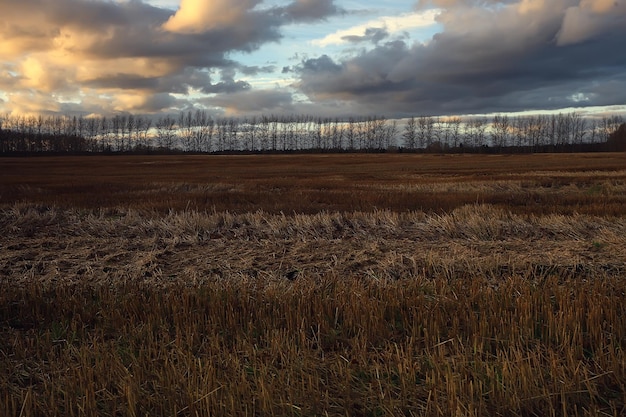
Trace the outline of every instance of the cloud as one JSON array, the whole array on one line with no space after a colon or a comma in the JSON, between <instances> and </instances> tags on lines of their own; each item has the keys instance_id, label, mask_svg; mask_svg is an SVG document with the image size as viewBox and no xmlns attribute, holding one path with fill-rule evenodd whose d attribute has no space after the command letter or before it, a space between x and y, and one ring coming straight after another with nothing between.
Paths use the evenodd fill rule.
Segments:
<instances>
[{"instance_id":1,"label":"cloud","mask_svg":"<svg viewBox=\"0 0 626 417\"><path fill-rule=\"evenodd\" d=\"M47 93L63 91L68 88L67 80L70 78L66 72L44 57L30 56L21 62L20 71L22 78L22 85L26 87L36 89Z\"/></svg>"},{"instance_id":2,"label":"cloud","mask_svg":"<svg viewBox=\"0 0 626 417\"><path fill-rule=\"evenodd\" d=\"M557 38L558 45L566 45L585 41L607 32L624 26L626 19L626 1L604 0L581 0L580 5L570 7L566 10L562 26Z\"/></svg>"},{"instance_id":3,"label":"cloud","mask_svg":"<svg viewBox=\"0 0 626 417\"><path fill-rule=\"evenodd\" d=\"M354 39L362 38L374 30L384 31L391 34L415 28L431 26L436 24L436 17L440 12L438 9L430 10L396 16L387 16L365 22L365 23L331 33L320 39L311 40L311 45L322 47L343 44L354 41Z\"/></svg>"},{"instance_id":4,"label":"cloud","mask_svg":"<svg viewBox=\"0 0 626 417\"><path fill-rule=\"evenodd\" d=\"M241 22L246 16L259 2L259 0L181 0L180 9L162 26L165 30L178 33L200 33L229 26Z\"/></svg>"},{"instance_id":5,"label":"cloud","mask_svg":"<svg viewBox=\"0 0 626 417\"><path fill-rule=\"evenodd\" d=\"M341 73L342 69L342 65L336 64L328 55L324 55L319 58L311 59L307 59L303 61L300 70L303 74L307 74L313 76L320 74L324 76L332 75Z\"/></svg>"},{"instance_id":6,"label":"cloud","mask_svg":"<svg viewBox=\"0 0 626 417\"><path fill-rule=\"evenodd\" d=\"M201 89L201 91L208 94L217 93L233 93L241 91L249 90L251 86L248 82L244 81L239 81L235 80L235 73L234 69L225 69L221 71L221 81L216 84L206 83Z\"/></svg>"},{"instance_id":7,"label":"cloud","mask_svg":"<svg viewBox=\"0 0 626 417\"><path fill-rule=\"evenodd\" d=\"M333 0L296 0L282 9L284 16L291 20L301 22L307 22L321 20L333 15L338 14L343 12L343 10L335 5Z\"/></svg>"},{"instance_id":8,"label":"cloud","mask_svg":"<svg viewBox=\"0 0 626 417\"><path fill-rule=\"evenodd\" d=\"M184 101L179 100L169 93L159 93L157 94L153 94L141 96L130 94L119 94L115 96L113 103L113 110L116 112L141 112L156 113L165 110L179 107L183 107Z\"/></svg>"},{"instance_id":9,"label":"cloud","mask_svg":"<svg viewBox=\"0 0 626 417\"><path fill-rule=\"evenodd\" d=\"M290 92L282 90L266 90L241 91L231 94L219 95L211 98L203 99L202 102L210 106L216 106L224 108L229 115L236 116L250 114L289 113L293 110L292 103L293 99Z\"/></svg>"},{"instance_id":10,"label":"cloud","mask_svg":"<svg viewBox=\"0 0 626 417\"><path fill-rule=\"evenodd\" d=\"M624 21L622 8L625 1L614 1L612 6L602 1L544 0L496 1L455 1L434 0L417 5L442 8L436 19L444 28L427 43L410 43L400 40L378 44L373 48L339 59L324 56L304 60L295 68L300 80L293 85L314 101L343 102L344 106L388 114L445 114L536 109L555 109L572 106L617 104L626 102L626 55L622 54L620 45L626 44L626 26L615 23ZM569 16L576 11L593 18L593 24L570 26Z\"/></svg>"},{"instance_id":11,"label":"cloud","mask_svg":"<svg viewBox=\"0 0 626 417\"><path fill-rule=\"evenodd\" d=\"M431 8L439 8L448 10L461 7L489 7L518 2L518 0L417 0L415 7L416 10L421 10ZM545 0L538 0L543 2Z\"/></svg>"},{"instance_id":12,"label":"cloud","mask_svg":"<svg viewBox=\"0 0 626 417\"><path fill-rule=\"evenodd\" d=\"M163 24L163 29L171 32L189 34L203 33L214 30L249 24L255 25L257 19L271 16L284 23L289 22L307 22L318 21L343 11L334 4L334 0L295 0L285 6L262 9L256 7L262 4L263 0L181 0L180 9Z\"/></svg>"},{"instance_id":13,"label":"cloud","mask_svg":"<svg viewBox=\"0 0 626 417\"><path fill-rule=\"evenodd\" d=\"M56 96L32 90L21 94L7 93L8 101L11 105L14 113L22 115L41 114L88 114L87 107L75 102L69 102L61 100Z\"/></svg>"},{"instance_id":14,"label":"cloud","mask_svg":"<svg viewBox=\"0 0 626 417\"><path fill-rule=\"evenodd\" d=\"M389 32L383 28L367 28L362 36L354 35L347 35L342 38L345 41L353 43L366 42L371 42L376 44L389 36Z\"/></svg>"},{"instance_id":15,"label":"cloud","mask_svg":"<svg viewBox=\"0 0 626 417\"><path fill-rule=\"evenodd\" d=\"M222 106L232 113L314 112L327 115L370 113L392 115L443 114L621 104L626 102L626 55L621 52L626 41L626 0L415 0L412 12L370 20L358 25L337 30L337 19L316 27L311 24L350 14L341 7L352 3L345 0L180 0L176 9L172 0L0 0L0 70L1 112L66 112L104 114L121 111L146 112L175 112L198 105ZM289 53L300 58L288 63L277 59L237 62L243 55L282 40L286 30L313 31L325 29L332 32L309 43L304 42ZM396 34L415 28L439 31L422 42L412 42ZM281 72L289 76L267 76L263 84L252 78L262 73ZM270 88L292 82L290 89Z\"/></svg>"},{"instance_id":16,"label":"cloud","mask_svg":"<svg viewBox=\"0 0 626 417\"><path fill-rule=\"evenodd\" d=\"M151 5L144 0L115 1L105 0L8 0L0 2L0 53L4 67L11 66L10 70L0 68L0 82L9 94L1 109L16 111L26 108L30 112L67 109L69 106L51 106L51 102L72 102L87 108L101 106L101 112L116 111L125 105L137 112L161 111L168 105L179 106L173 95L234 93L251 88L247 81L237 79L237 72L247 75L268 68L246 66L227 58L234 52L252 52L269 42L281 40L283 26L299 21L314 21L340 11L331 0L317 1L292 1L281 7L262 7L263 0L181 0L178 10ZM34 95L38 98L47 93L52 100L40 100L29 107L23 104ZM213 82L210 75L217 71L221 80Z\"/></svg>"},{"instance_id":17,"label":"cloud","mask_svg":"<svg viewBox=\"0 0 626 417\"><path fill-rule=\"evenodd\" d=\"M100 101L100 97L129 92L147 102L152 95L159 93L159 86L192 64L193 60L180 52L191 48L185 45L183 37L167 37L158 29L171 12L136 1L117 3L100 1L60 0L53 2L42 0L10 1L0 3L0 15L4 16L0 28L0 48L4 61L12 66L9 72L13 82L8 89L11 94L5 106L14 111L28 112L74 110L81 105L87 108ZM220 63L225 62L222 50L205 51L205 59ZM37 98L31 105L24 105L25 100L31 100ZM54 101L76 104L53 105ZM109 103L101 111L112 111Z\"/></svg>"},{"instance_id":18,"label":"cloud","mask_svg":"<svg viewBox=\"0 0 626 417\"><path fill-rule=\"evenodd\" d=\"M212 30L252 23L262 16L273 16L283 22L309 22L321 20L343 11L334 4L334 0L294 0L286 6L262 9L256 7L264 2L260 0L181 0L180 9L163 25L164 29L171 32L188 34L193 33L204 33Z\"/></svg>"},{"instance_id":19,"label":"cloud","mask_svg":"<svg viewBox=\"0 0 626 417\"><path fill-rule=\"evenodd\" d=\"M604 14L612 12L617 10L622 2L614 0L582 0L579 7L583 8L588 9L595 13L599 13Z\"/></svg>"},{"instance_id":20,"label":"cloud","mask_svg":"<svg viewBox=\"0 0 626 417\"><path fill-rule=\"evenodd\" d=\"M241 65L236 68L241 72L241 73L248 76L252 76L257 75L263 73L271 73L276 70L276 66L272 65L260 66L247 66Z\"/></svg>"}]
</instances>

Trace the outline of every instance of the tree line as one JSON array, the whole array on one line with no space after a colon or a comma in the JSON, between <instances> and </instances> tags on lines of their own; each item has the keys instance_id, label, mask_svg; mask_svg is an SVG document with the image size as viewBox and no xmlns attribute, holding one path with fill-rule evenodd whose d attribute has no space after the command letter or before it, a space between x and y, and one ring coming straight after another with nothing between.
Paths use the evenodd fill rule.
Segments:
<instances>
[{"instance_id":1,"label":"tree line","mask_svg":"<svg viewBox=\"0 0 626 417\"><path fill-rule=\"evenodd\" d=\"M625 130L623 118L616 116L606 116L599 119L582 117L579 113L522 116L496 115L492 117L450 117L416 116L400 121L378 116L345 119L316 117L308 115L268 116L237 118L213 118L206 111L198 110L156 117L127 114L121 114L109 117L26 116L14 115L0 116L0 154L29 153L155 153L188 152L192 153L279 152L378 152L391 150L414 152L529 152L619 150L625 140L618 141L615 137Z\"/></svg>"}]
</instances>

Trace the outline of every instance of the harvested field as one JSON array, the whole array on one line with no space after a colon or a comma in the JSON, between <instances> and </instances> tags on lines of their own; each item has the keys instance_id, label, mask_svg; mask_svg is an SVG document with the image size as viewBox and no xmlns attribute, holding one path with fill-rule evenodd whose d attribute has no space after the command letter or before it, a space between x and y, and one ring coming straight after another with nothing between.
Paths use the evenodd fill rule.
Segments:
<instances>
[{"instance_id":1,"label":"harvested field","mask_svg":"<svg viewBox=\"0 0 626 417\"><path fill-rule=\"evenodd\" d=\"M0 207L9 207L20 202L67 208L101 209L123 207L145 212L179 210L210 211L240 213L262 210L269 213L303 213L369 211L377 210L447 212L468 204L491 204L516 213L626 215L626 153L603 153L598 154L476 155L436 155L394 154L204 156L121 156L14 158L0 158Z\"/></svg>"},{"instance_id":2,"label":"harvested field","mask_svg":"<svg viewBox=\"0 0 626 417\"><path fill-rule=\"evenodd\" d=\"M0 161L0 341L0 416L132 415L205 416L213 415L488 416L618 416L626 414L626 235L624 154L590 155L464 156L452 157L399 155L148 158L122 157L4 159ZM209 195L241 194L229 200L194 197L198 191ZM434 196L420 210L408 206L426 196Z\"/></svg>"}]
</instances>

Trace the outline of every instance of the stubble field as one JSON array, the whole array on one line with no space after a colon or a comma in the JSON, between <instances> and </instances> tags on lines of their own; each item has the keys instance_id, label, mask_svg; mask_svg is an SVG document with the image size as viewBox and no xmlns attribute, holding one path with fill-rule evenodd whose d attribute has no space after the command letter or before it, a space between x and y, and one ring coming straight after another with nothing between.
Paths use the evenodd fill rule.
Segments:
<instances>
[{"instance_id":1,"label":"stubble field","mask_svg":"<svg viewBox=\"0 0 626 417\"><path fill-rule=\"evenodd\" d=\"M623 415L626 411L626 282L626 154L516 155L508 156L464 155L450 156L389 154L379 155L149 156L2 158L0 166L0 416L135 415L237 415L464 416Z\"/></svg>"}]
</instances>

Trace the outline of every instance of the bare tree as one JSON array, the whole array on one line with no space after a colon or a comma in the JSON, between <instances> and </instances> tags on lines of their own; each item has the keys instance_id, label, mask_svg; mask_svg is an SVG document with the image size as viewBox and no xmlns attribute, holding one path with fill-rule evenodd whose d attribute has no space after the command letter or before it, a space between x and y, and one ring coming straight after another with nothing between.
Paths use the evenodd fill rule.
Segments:
<instances>
[{"instance_id":1,"label":"bare tree","mask_svg":"<svg viewBox=\"0 0 626 417\"><path fill-rule=\"evenodd\" d=\"M611 134L617 130L622 122L622 119L618 116L606 116L601 119L600 126L601 142L607 142Z\"/></svg>"},{"instance_id":2,"label":"bare tree","mask_svg":"<svg viewBox=\"0 0 626 417\"><path fill-rule=\"evenodd\" d=\"M474 148L478 148L486 144L486 140L487 120L483 117L474 117L470 122L470 140L471 144Z\"/></svg>"},{"instance_id":3,"label":"bare tree","mask_svg":"<svg viewBox=\"0 0 626 417\"><path fill-rule=\"evenodd\" d=\"M270 123L269 127L270 129L269 133L270 141L270 150L275 152L278 148L279 126L279 120L277 116L271 115L270 118Z\"/></svg>"},{"instance_id":4,"label":"bare tree","mask_svg":"<svg viewBox=\"0 0 626 417\"><path fill-rule=\"evenodd\" d=\"M194 135L195 125L195 121L191 110L186 112L181 112L179 115L177 125L178 123L178 133L184 151L188 152L193 150Z\"/></svg>"},{"instance_id":5,"label":"bare tree","mask_svg":"<svg viewBox=\"0 0 626 417\"><path fill-rule=\"evenodd\" d=\"M314 119L313 130L313 144L312 144L314 149L322 149L322 143L323 121L321 117L319 117Z\"/></svg>"},{"instance_id":6,"label":"bare tree","mask_svg":"<svg viewBox=\"0 0 626 417\"><path fill-rule=\"evenodd\" d=\"M418 125L417 121L415 117L411 117L405 124L404 129L402 136L403 140L403 146L408 149L415 149L417 146L417 141L418 135L417 131Z\"/></svg>"},{"instance_id":7,"label":"bare tree","mask_svg":"<svg viewBox=\"0 0 626 417\"><path fill-rule=\"evenodd\" d=\"M100 127L100 120L95 117L89 117L86 122L86 135L88 143L89 149L92 151L98 151L98 139Z\"/></svg>"},{"instance_id":8,"label":"bare tree","mask_svg":"<svg viewBox=\"0 0 626 417\"><path fill-rule=\"evenodd\" d=\"M253 151L255 150L257 134L257 120L255 115L250 119L244 119L242 123L242 145L244 150L249 151Z\"/></svg>"},{"instance_id":9,"label":"bare tree","mask_svg":"<svg viewBox=\"0 0 626 417\"><path fill-rule=\"evenodd\" d=\"M461 131L462 119L459 117L453 117L448 120L449 131L449 135L451 142L452 148L458 148L460 143Z\"/></svg>"},{"instance_id":10,"label":"bare tree","mask_svg":"<svg viewBox=\"0 0 626 417\"><path fill-rule=\"evenodd\" d=\"M345 132L347 144L349 150L355 150L356 140L356 123L354 117L349 117Z\"/></svg>"},{"instance_id":11,"label":"bare tree","mask_svg":"<svg viewBox=\"0 0 626 417\"><path fill-rule=\"evenodd\" d=\"M260 145L260 150L264 151L269 148L269 131L270 121L269 117L263 115L259 123L258 129Z\"/></svg>"},{"instance_id":12,"label":"bare tree","mask_svg":"<svg viewBox=\"0 0 626 417\"><path fill-rule=\"evenodd\" d=\"M559 113L556 117L556 145L561 146L568 144L570 140L571 126L571 120L569 116Z\"/></svg>"},{"instance_id":13,"label":"bare tree","mask_svg":"<svg viewBox=\"0 0 626 417\"><path fill-rule=\"evenodd\" d=\"M134 138L139 147L145 150L148 150L152 147L150 143L149 137L149 133L152 126L152 119L145 117L138 116L135 121L135 133Z\"/></svg>"},{"instance_id":14,"label":"bare tree","mask_svg":"<svg viewBox=\"0 0 626 417\"><path fill-rule=\"evenodd\" d=\"M382 128L384 133L384 149L389 150L397 146L397 142L396 138L398 131L398 124L397 120L392 120L385 123Z\"/></svg>"},{"instance_id":15,"label":"bare tree","mask_svg":"<svg viewBox=\"0 0 626 417\"><path fill-rule=\"evenodd\" d=\"M584 143L584 139L587 133L587 123L586 119L582 117L579 113L571 113L571 142L574 144L581 145Z\"/></svg>"},{"instance_id":16,"label":"bare tree","mask_svg":"<svg viewBox=\"0 0 626 417\"><path fill-rule=\"evenodd\" d=\"M591 119L589 122L588 128L588 132L589 142L593 144L598 142L599 130L599 125L596 119Z\"/></svg>"},{"instance_id":17,"label":"bare tree","mask_svg":"<svg viewBox=\"0 0 626 417\"><path fill-rule=\"evenodd\" d=\"M513 140L513 145L518 148L522 148L525 144L525 140L527 137L526 133L527 129L528 122L528 118L519 116L512 119L512 126L511 128Z\"/></svg>"},{"instance_id":18,"label":"bare tree","mask_svg":"<svg viewBox=\"0 0 626 417\"><path fill-rule=\"evenodd\" d=\"M502 148L506 146L508 142L509 133L510 129L510 121L508 115L495 115L493 119L492 126L492 138L494 146L498 148Z\"/></svg>"},{"instance_id":19,"label":"bare tree","mask_svg":"<svg viewBox=\"0 0 626 417\"><path fill-rule=\"evenodd\" d=\"M359 150L363 150L368 148L368 142L367 144L368 136L368 130L367 119L360 119L357 124L357 141Z\"/></svg>"},{"instance_id":20,"label":"bare tree","mask_svg":"<svg viewBox=\"0 0 626 417\"><path fill-rule=\"evenodd\" d=\"M432 142L434 127L434 121L432 117L426 116L419 116L417 120L417 143L416 145L420 148L425 148L429 146Z\"/></svg>"},{"instance_id":21,"label":"bare tree","mask_svg":"<svg viewBox=\"0 0 626 417\"><path fill-rule=\"evenodd\" d=\"M541 117L537 116L530 116L526 118L526 122L524 125L524 134L526 138L526 142L531 149L536 149L540 144L542 139L543 121Z\"/></svg>"},{"instance_id":22,"label":"bare tree","mask_svg":"<svg viewBox=\"0 0 626 417\"><path fill-rule=\"evenodd\" d=\"M175 142L176 136L176 122L174 118L168 115L158 119L156 125L156 129L157 141L158 147L162 149L173 150Z\"/></svg>"},{"instance_id":23,"label":"bare tree","mask_svg":"<svg viewBox=\"0 0 626 417\"><path fill-rule=\"evenodd\" d=\"M203 110L197 110L194 117L194 121L195 127L193 135L194 146L196 151L203 152L211 152L211 145L215 130L215 121Z\"/></svg>"},{"instance_id":24,"label":"bare tree","mask_svg":"<svg viewBox=\"0 0 626 417\"><path fill-rule=\"evenodd\" d=\"M370 128L371 132L370 134L374 139L373 144L374 146L369 148L372 149L382 150L387 149L390 145L390 137L392 133L395 136L397 129L397 123L393 127L394 132L390 132L388 129L388 125L386 117L372 116L370 123Z\"/></svg>"},{"instance_id":25,"label":"bare tree","mask_svg":"<svg viewBox=\"0 0 626 417\"><path fill-rule=\"evenodd\" d=\"M226 150L226 144L228 136L228 119L224 118L219 118L216 123L217 147L217 151L222 152Z\"/></svg>"},{"instance_id":26,"label":"bare tree","mask_svg":"<svg viewBox=\"0 0 626 417\"><path fill-rule=\"evenodd\" d=\"M228 150L233 151L239 150L239 120L236 118L230 118L228 121L228 138L227 142Z\"/></svg>"}]
</instances>

